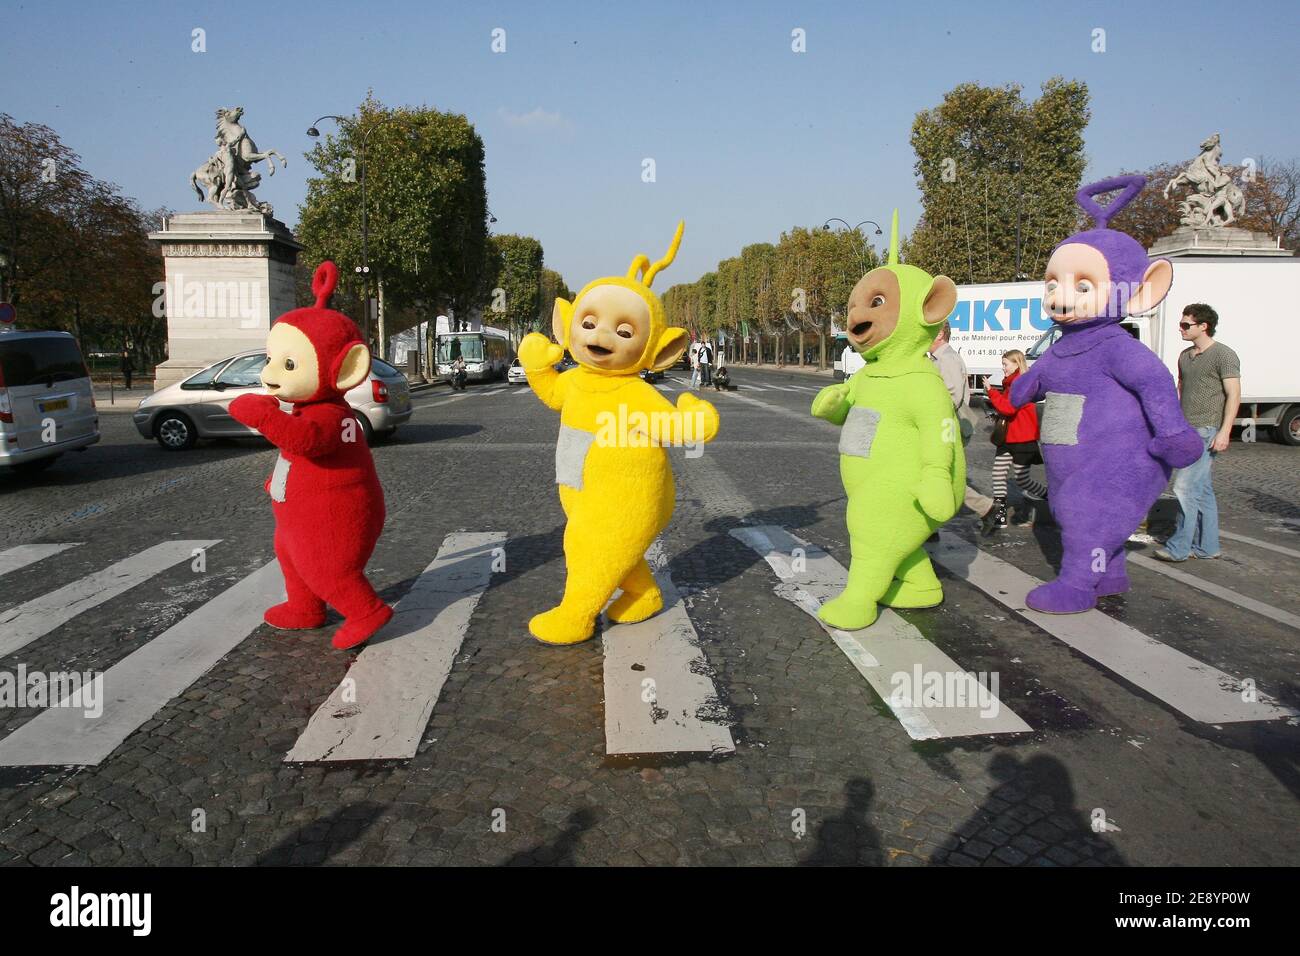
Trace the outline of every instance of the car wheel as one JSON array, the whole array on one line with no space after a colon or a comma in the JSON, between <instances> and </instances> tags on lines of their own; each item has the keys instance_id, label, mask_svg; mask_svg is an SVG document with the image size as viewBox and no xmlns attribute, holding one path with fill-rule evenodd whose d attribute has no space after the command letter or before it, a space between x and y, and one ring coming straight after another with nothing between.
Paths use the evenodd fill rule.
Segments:
<instances>
[{"instance_id":1,"label":"car wheel","mask_svg":"<svg viewBox=\"0 0 1300 956\"><path fill-rule=\"evenodd\" d=\"M375 445L375 432L373 427L367 417L363 414L355 411L354 415L362 429L363 435L368 446Z\"/></svg>"},{"instance_id":2,"label":"car wheel","mask_svg":"<svg viewBox=\"0 0 1300 956\"><path fill-rule=\"evenodd\" d=\"M1280 417L1274 429L1274 434L1277 441L1288 446L1300 446L1300 406L1292 406L1284 411Z\"/></svg>"},{"instance_id":3,"label":"car wheel","mask_svg":"<svg viewBox=\"0 0 1300 956\"><path fill-rule=\"evenodd\" d=\"M191 449L195 444L198 437L193 423L188 416L178 412L167 412L159 416L154 429L156 440L163 449L169 451L181 451Z\"/></svg>"}]
</instances>

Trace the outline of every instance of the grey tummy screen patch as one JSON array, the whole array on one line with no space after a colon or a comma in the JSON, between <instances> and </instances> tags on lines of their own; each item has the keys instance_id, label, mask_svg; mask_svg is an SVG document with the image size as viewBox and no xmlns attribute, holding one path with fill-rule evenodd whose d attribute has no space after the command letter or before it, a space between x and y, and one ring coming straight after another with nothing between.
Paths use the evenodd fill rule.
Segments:
<instances>
[{"instance_id":1,"label":"grey tummy screen patch","mask_svg":"<svg viewBox=\"0 0 1300 956\"><path fill-rule=\"evenodd\" d=\"M290 466L290 462L281 455L277 459L270 482L270 495L274 501L282 503L286 500L286 492L287 482Z\"/></svg>"},{"instance_id":2,"label":"grey tummy screen patch","mask_svg":"<svg viewBox=\"0 0 1300 956\"><path fill-rule=\"evenodd\" d=\"M1040 435L1041 441L1046 444L1067 445L1077 445L1079 441L1079 430L1083 413L1085 399L1084 395L1048 391L1046 395L1043 419Z\"/></svg>"},{"instance_id":3,"label":"grey tummy screen patch","mask_svg":"<svg viewBox=\"0 0 1300 956\"><path fill-rule=\"evenodd\" d=\"M869 458L872 446L881 418L881 412L867 407L855 406L850 409L847 419L841 429L839 448L841 454L865 458Z\"/></svg>"},{"instance_id":4,"label":"grey tummy screen patch","mask_svg":"<svg viewBox=\"0 0 1300 956\"><path fill-rule=\"evenodd\" d=\"M581 490L583 486L583 472L587 453L596 436L592 433L562 425L556 446L555 468L556 472L556 483Z\"/></svg>"}]
</instances>

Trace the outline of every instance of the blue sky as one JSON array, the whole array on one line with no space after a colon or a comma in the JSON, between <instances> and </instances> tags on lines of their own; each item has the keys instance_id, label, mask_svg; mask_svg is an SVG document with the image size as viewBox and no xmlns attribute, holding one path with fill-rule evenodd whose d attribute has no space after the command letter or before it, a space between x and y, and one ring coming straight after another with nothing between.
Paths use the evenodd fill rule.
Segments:
<instances>
[{"instance_id":1,"label":"blue sky","mask_svg":"<svg viewBox=\"0 0 1300 956\"><path fill-rule=\"evenodd\" d=\"M959 82L1019 83L1031 94L1053 73L1087 81L1094 116L1086 134L1090 175L1189 156L1208 133L1222 132L1225 158L1300 156L1296 54L1300 5L1290 2L1077 3L1071 6L1034 3L729 2L722 0L644 3L256 2L0 2L0 110L54 127L94 174L118 184L146 207L198 208L187 177L211 153L214 108L242 104L248 129L261 148L278 148L291 162L258 191L291 226L305 192L307 126L322 113L349 113L371 88L387 104L424 104L467 114L485 140L490 203L500 231L535 235L571 286L625 268L635 252L662 253L679 216L687 221L686 241L663 286L694 279L748 242L773 241L792 224L819 225L830 217L881 221L898 205L905 233L921 212L908 136L912 118ZM806 30L807 53L791 52L791 30ZM193 28L206 30L207 53L191 52ZM506 53L491 52L491 31L506 30ZM642 183L642 160L655 159L657 182ZM1106 30L1106 52L1091 52L1093 29Z\"/></svg>"}]
</instances>

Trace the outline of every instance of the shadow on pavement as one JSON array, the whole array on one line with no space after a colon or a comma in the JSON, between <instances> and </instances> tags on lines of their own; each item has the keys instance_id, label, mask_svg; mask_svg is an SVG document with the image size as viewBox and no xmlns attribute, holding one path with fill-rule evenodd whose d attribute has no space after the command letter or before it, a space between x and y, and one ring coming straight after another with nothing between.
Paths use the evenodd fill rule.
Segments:
<instances>
[{"instance_id":1,"label":"shadow on pavement","mask_svg":"<svg viewBox=\"0 0 1300 956\"><path fill-rule=\"evenodd\" d=\"M975 813L946 839L930 861L931 865L1092 865L1127 866L1127 862L1106 836L1093 830L1093 814L1104 813L1106 808L1084 809L1076 806L1076 797L1068 769L1058 758L1040 754L1023 761L1010 754L1000 753L993 757L988 770L999 782Z\"/></svg>"},{"instance_id":2,"label":"shadow on pavement","mask_svg":"<svg viewBox=\"0 0 1300 956\"><path fill-rule=\"evenodd\" d=\"M873 784L865 778L855 777L848 780L845 786L846 805L840 815L824 821L818 826L815 847L809 855L798 863L802 866L829 865L854 865L879 866L884 864L880 834L868 819L868 813L875 791Z\"/></svg>"},{"instance_id":3,"label":"shadow on pavement","mask_svg":"<svg viewBox=\"0 0 1300 956\"><path fill-rule=\"evenodd\" d=\"M556 866L573 864L573 853L580 835L595 824L597 816L591 807L582 807L572 812L566 822L565 828L553 842L539 844L529 849L517 852L500 866L530 866L539 865Z\"/></svg>"}]
</instances>

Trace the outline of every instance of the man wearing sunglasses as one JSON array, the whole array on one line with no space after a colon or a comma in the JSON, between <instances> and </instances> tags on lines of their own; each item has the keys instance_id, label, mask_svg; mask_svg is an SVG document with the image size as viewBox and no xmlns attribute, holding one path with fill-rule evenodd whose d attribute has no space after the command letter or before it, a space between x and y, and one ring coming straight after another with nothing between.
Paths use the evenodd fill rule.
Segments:
<instances>
[{"instance_id":1,"label":"man wearing sunglasses","mask_svg":"<svg viewBox=\"0 0 1300 956\"><path fill-rule=\"evenodd\" d=\"M1214 559L1220 556L1217 504L1212 487L1211 467L1215 455L1227 451L1240 400L1240 363L1237 354L1227 346L1213 339L1219 316L1211 306L1199 303L1186 306L1179 324L1181 337L1191 345L1180 354L1178 362L1178 383L1182 410L1189 424L1195 428L1206 445L1200 460L1174 474L1173 489L1181 507L1176 530L1153 555L1162 561L1181 562L1190 558Z\"/></svg>"}]
</instances>

